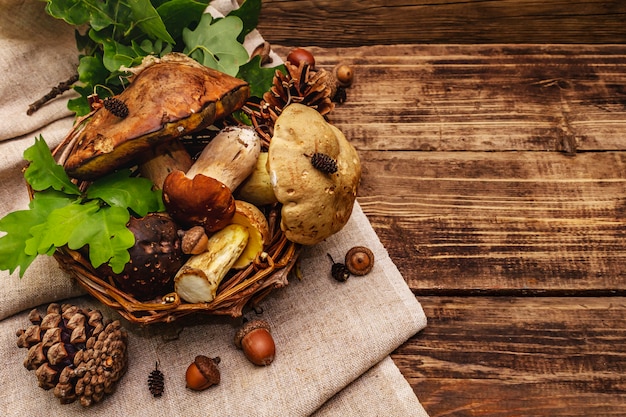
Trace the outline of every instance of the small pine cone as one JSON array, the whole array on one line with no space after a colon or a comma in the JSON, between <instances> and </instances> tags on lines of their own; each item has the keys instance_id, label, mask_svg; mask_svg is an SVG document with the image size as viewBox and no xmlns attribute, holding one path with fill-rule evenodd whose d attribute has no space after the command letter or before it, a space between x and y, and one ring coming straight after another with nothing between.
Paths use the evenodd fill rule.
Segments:
<instances>
[{"instance_id":1,"label":"small pine cone","mask_svg":"<svg viewBox=\"0 0 626 417\"><path fill-rule=\"evenodd\" d=\"M102 314L96 310L83 309L69 304L60 305L53 303L48 306L46 314L42 317L35 308L29 315L30 326L15 332L18 338L17 346L29 349L23 365L30 370L34 370L40 387L52 391L62 404L68 404L78 400L85 407L102 400L105 394L112 393L115 384L125 372L127 363L127 334L118 321L103 321Z\"/></svg>"},{"instance_id":2,"label":"small pine cone","mask_svg":"<svg viewBox=\"0 0 626 417\"><path fill-rule=\"evenodd\" d=\"M335 262L330 254L326 254L330 260L332 264L331 269L331 276L336 280L340 282L344 282L348 280L350 276L350 272L345 263Z\"/></svg>"},{"instance_id":3,"label":"small pine cone","mask_svg":"<svg viewBox=\"0 0 626 417\"><path fill-rule=\"evenodd\" d=\"M313 166L320 171L329 174L334 174L338 169L337 162L333 158L326 154L322 153L314 153L311 158L311 162Z\"/></svg>"},{"instance_id":4,"label":"small pine cone","mask_svg":"<svg viewBox=\"0 0 626 417\"><path fill-rule=\"evenodd\" d=\"M163 393L164 389L164 376L162 372L158 368L158 362L153 370L150 374L148 378L148 385L150 393L155 397L161 397Z\"/></svg>"},{"instance_id":5,"label":"small pine cone","mask_svg":"<svg viewBox=\"0 0 626 417\"><path fill-rule=\"evenodd\" d=\"M121 100L117 98L113 97L108 97L103 100L103 105L105 109L106 109L114 115L120 118L124 118L128 116L129 110L126 104Z\"/></svg>"},{"instance_id":6,"label":"small pine cone","mask_svg":"<svg viewBox=\"0 0 626 417\"><path fill-rule=\"evenodd\" d=\"M271 89L264 94L260 104L244 108L248 115L259 132L268 142L273 134L273 126L285 107L293 103L299 103L315 109L324 116L331 112L335 105L332 100L333 91L329 86L328 78L331 74L323 69L316 70L312 68L303 61L297 66L285 61L286 74L276 69Z\"/></svg>"}]
</instances>

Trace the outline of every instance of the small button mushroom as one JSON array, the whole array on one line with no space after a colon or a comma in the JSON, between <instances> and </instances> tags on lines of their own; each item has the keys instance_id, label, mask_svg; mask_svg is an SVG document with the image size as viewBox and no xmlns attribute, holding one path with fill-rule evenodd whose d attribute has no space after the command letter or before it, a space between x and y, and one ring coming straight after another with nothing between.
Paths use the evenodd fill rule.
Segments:
<instances>
[{"instance_id":1,"label":"small button mushroom","mask_svg":"<svg viewBox=\"0 0 626 417\"><path fill-rule=\"evenodd\" d=\"M187 254L196 255L206 251L208 243L208 237L205 230L202 226L195 226L185 232L182 238L181 245L183 253Z\"/></svg>"},{"instance_id":2,"label":"small button mushroom","mask_svg":"<svg viewBox=\"0 0 626 417\"><path fill-rule=\"evenodd\" d=\"M214 385L219 384L221 378L218 366L220 361L219 357L212 358L202 355L195 356L194 362L189 365L186 371L185 378L187 388L198 391L204 390Z\"/></svg>"},{"instance_id":3,"label":"small button mushroom","mask_svg":"<svg viewBox=\"0 0 626 417\"><path fill-rule=\"evenodd\" d=\"M266 366L271 364L275 357L275 343L270 330L269 322L259 319L246 322L236 333L234 339L234 343L238 348L243 350L244 354L249 361L258 366Z\"/></svg>"}]
</instances>

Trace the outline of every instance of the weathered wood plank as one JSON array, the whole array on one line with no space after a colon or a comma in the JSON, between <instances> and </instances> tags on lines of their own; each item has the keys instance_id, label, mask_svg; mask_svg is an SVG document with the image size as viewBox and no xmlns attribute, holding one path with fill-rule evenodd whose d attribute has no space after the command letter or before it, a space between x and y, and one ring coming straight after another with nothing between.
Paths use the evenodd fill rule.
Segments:
<instances>
[{"instance_id":1,"label":"weathered wood plank","mask_svg":"<svg viewBox=\"0 0 626 417\"><path fill-rule=\"evenodd\" d=\"M348 92L348 101L337 108L331 118L360 149L397 150L477 151L550 150L569 152L577 151L621 150L625 148L626 113L626 49L621 46L512 46L508 45L420 46L401 46L397 45L329 50L311 48L319 58L320 66L329 67L342 60L354 64L357 82Z\"/></svg>"},{"instance_id":2,"label":"weathered wood plank","mask_svg":"<svg viewBox=\"0 0 626 417\"><path fill-rule=\"evenodd\" d=\"M359 200L381 238L412 288L420 294L487 293L609 293L626 291L626 264L624 256L625 164L626 111L625 101L626 55L620 46L435 46L369 47L326 50L314 47L320 66L329 67L342 58L354 63L358 81L348 93L348 102L338 106L331 118L355 144L363 157L364 171ZM564 155L577 151L573 158Z\"/></svg>"},{"instance_id":3,"label":"weathered wood plank","mask_svg":"<svg viewBox=\"0 0 626 417\"><path fill-rule=\"evenodd\" d=\"M264 0L259 27L266 38L272 42L287 45L314 45L327 47L409 43L626 43L626 3L620 0L607 1L597 0L492 0L468 1L444 0L414 0L409 2L396 0L348 1L324 0L317 1L303 0Z\"/></svg>"},{"instance_id":4,"label":"weathered wood plank","mask_svg":"<svg viewBox=\"0 0 626 417\"><path fill-rule=\"evenodd\" d=\"M429 320L429 326L393 353L392 357L412 386L430 416L508 416L515 415L552 416L597 416L626 415L626 384L623 376L626 371L626 299L618 297L593 298L419 297Z\"/></svg>"},{"instance_id":5,"label":"weathered wood plank","mask_svg":"<svg viewBox=\"0 0 626 417\"><path fill-rule=\"evenodd\" d=\"M381 152L367 151L361 153L364 170L358 199L380 238L412 289L419 294L498 293L539 293L570 294L582 292L605 293L626 292L626 152L585 153L570 157L555 153L521 152Z\"/></svg>"}]
</instances>

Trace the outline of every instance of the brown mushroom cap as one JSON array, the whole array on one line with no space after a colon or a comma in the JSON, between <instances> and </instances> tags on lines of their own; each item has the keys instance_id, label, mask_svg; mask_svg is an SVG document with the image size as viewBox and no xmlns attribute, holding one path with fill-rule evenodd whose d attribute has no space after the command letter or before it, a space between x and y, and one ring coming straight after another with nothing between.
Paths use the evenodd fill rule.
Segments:
<instances>
[{"instance_id":1,"label":"brown mushroom cap","mask_svg":"<svg viewBox=\"0 0 626 417\"><path fill-rule=\"evenodd\" d=\"M152 59L153 64L144 66L131 83L117 98L128 106L128 116L121 119L105 109L98 110L79 134L76 144L66 162L66 170L70 176L81 179L94 179L130 162L136 157L156 145L201 129L242 106L250 94L247 82L201 65L185 55L174 53L159 59Z\"/></svg>"},{"instance_id":2,"label":"brown mushroom cap","mask_svg":"<svg viewBox=\"0 0 626 417\"><path fill-rule=\"evenodd\" d=\"M142 218L131 217L128 226L135 236L135 245L129 249L130 259L120 274L114 274L108 264L104 264L96 270L106 278L114 280L119 288L133 295L140 300L149 300L172 291L174 286L174 275L184 263L177 226L168 215L160 213L151 213Z\"/></svg>"},{"instance_id":3,"label":"brown mushroom cap","mask_svg":"<svg viewBox=\"0 0 626 417\"><path fill-rule=\"evenodd\" d=\"M283 205L281 213L281 227L289 240L305 245L313 245L339 231L346 223L350 217L357 192L361 174L361 166L359 157L356 151L340 130L327 122L315 109L299 104L293 104L286 107L276 121L269 149L268 163L270 177L276 198ZM316 153L322 153L331 157L337 162L337 171L331 174L323 172L313 167L310 157Z\"/></svg>"},{"instance_id":4,"label":"brown mushroom cap","mask_svg":"<svg viewBox=\"0 0 626 417\"><path fill-rule=\"evenodd\" d=\"M235 213L235 201L229 188L216 179L200 174L195 175L193 179L189 178L181 171L174 171L167 176L163 185L163 200L169 214L181 225L187 227L198 225L203 226L207 232L217 231L229 224Z\"/></svg>"}]
</instances>

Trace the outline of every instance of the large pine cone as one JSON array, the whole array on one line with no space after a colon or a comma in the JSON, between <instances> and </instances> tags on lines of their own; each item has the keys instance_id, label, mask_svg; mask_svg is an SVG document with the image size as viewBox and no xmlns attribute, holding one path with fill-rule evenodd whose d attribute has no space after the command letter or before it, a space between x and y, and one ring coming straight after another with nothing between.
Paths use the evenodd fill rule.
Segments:
<instances>
[{"instance_id":1,"label":"large pine cone","mask_svg":"<svg viewBox=\"0 0 626 417\"><path fill-rule=\"evenodd\" d=\"M116 383L126 371L127 363L127 334L118 321L104 320L99 310L82 309L74 305L53 303L48 306L46 315L42 318L37 309L33 309L29 315L31 324L28 328L17 330L18 339L17 344L19 348L28 348L28 353L23 365L29 370L34 370L41 388L48 390L53 389L54 394L62 404L72 403L78 399L83 406L87 407L102 400L105 395L113 392Z\"/></svg>"},{"instance_id":2,"label":"large pine cone","mask_svg":"<svg viewBox=\"0 0 626 417\"><path fill-rule=\"evenodd\" d=\"M335 105L331 99L334 93L331 87L330 74L326 70L313 68L303 61L299 66L294 65L289 62L284 63L286 73L276 70L272 86L269 91L265 93L260 103L253 107L249 106L243 107L253 121L259 133L265 132L267 141L273 134L273 127L276 120L286 106L293 103L299 103L316 109L321 115L325 116L333 110Z\"/></svg>"}]
</instances>

